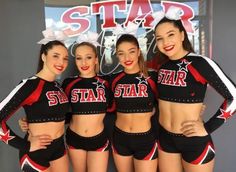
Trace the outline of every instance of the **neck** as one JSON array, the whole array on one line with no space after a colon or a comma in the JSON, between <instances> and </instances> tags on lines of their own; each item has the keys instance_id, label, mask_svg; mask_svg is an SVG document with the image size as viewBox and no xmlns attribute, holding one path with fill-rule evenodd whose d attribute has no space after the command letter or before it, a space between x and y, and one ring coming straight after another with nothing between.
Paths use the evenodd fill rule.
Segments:
<instances>
[{"instance_id":1,"label":"neck","mask_svg":"<svg viewBox=\"0 0 236 172\"><path fill-rule=\"evenodd\" d=\"M96 73L91 73L93 74L86 75L80 74L79 76L83 78L91 78L96 76Z\"/></svg>"},{"instance_id":2,"label":"neck","mask_svg":"<svg viewBox=\"0 0 236 172\"><path fill-rule=\"evenodd\" d=\"M189 53L189 52L183 49L179 52L179 53L172 57L169 57L170 60L178 60L182 58Z\"/></svg>"},{"instance_id":3,"label":"neck","mask_svg":"<svg viewBox=\"0 0 236 172\"><path fill-rule=\"evenodd\" d=\"M52 74L50 74L50 73L43 70L42 70L35 75L45 80L50 81L55 81L56 79L56 75Z\"/></svg>"},{"instance_id":4,"label":"neck","mask_svg":"<svg viewBox=\"0 0 236 172\"><path fill-rule=\"evenodd\" d=\"M124 72L128 74L134 74L140 72L140 70L139 66L137 66L131 69L124 68Z\"/></svg>"}]
</instances>

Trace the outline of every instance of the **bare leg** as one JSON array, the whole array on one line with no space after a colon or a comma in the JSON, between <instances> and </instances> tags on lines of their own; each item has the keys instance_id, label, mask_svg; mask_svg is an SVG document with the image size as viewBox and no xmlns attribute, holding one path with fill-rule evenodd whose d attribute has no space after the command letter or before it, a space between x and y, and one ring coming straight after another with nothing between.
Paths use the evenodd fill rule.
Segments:
<instances>
[{"instance_id":1,"label":"bare leg","mask_svg":"<svg viewBox=\"0 0 236 172\"><path fill-rule=\"evenodd\" d=\"M134 164L135 172L142 172L146 171L151 172L156 172L157 170L157 159L151 160L140 160L134 159Z\"/></svg>"},{"instance_id":2,"label":"bare leg","mask_svg":"<svg viewBox=\"0 0 236 172\"><path fill-rule=\"evenodd\" d=\"M105 172L107 171L108 163L109 151L100 152L94 151L89 151L87 154L87 166L88 170L86 171L91 172Z\"/></svg>"},{"instance_id":3,"label":"bare leg","mask_svg":"<svg viewBox=\"0 0 236 172\"><path fill-rule=\"evenodd\" d=\"M118 172L134 172L133 161L133 157L131 156L122 156L113 152L113 156L116 167Z\"/></svg>"},{"instance_id":4,"label":"bare leg","mask_svg":"<svg viewBox=\"0 0 236 172\"><path fill-rule=\"evenodd\" d=\"M50 166L49 171L44 171L47 172L69 172L69 165L68 156L66 153L64 156L56 160L50 162Z\"/></svg>"},{"instance_id":5,"label":"bare leg","mask_svg":"<svg viewBox=\"0 0 236 172\"><path fill-rule=\"evenodd\" d=\"M213 172L215 159L214 159L209 162L204 164L198 165L191 164L183 160L183 164L185 172Z\"/></svg>"},{"instance_id":6,"label":"bare leg","mask_svg":"<svg viewBox=\"0 0 236 172\"><path fill-rule=\"evenodd\" d=\"M158 149L158 154L159 166L160 172L183 172L182 162L182 158L180 154L174 153L169 153L159 150Z\"/></svg>"},{"instance_id":7,"label":"bare leg","mask_svg":"<svg viewBox=\"0 0 236 172\"><path fill-rule=\"evenodd\" d=\"M69 149L69 154L73 169L73 172L86 172L86 163L87 155L87 151L86 151L79 149Z\"/></svg>"}]
</instances>

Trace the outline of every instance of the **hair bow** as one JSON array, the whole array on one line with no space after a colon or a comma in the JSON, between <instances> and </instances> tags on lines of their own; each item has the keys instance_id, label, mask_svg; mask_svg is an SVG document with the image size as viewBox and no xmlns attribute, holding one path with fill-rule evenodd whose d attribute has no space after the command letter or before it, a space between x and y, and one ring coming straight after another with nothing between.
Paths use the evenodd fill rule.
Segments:
<instances>
[{"instance_id":1,"label":"hair bow","mask_svg":"<svg viewBox=\"0 0 236 172\"><path fill-rule=\"evenodd\" d=\"M182 15L182 9L178 7L172 6L170 6L167 11L166 13L163 11L159 11L152 14L152 16L154 19L152 23L151 24L152 27L154 27L165 17L171 20L180 20Z\"/></svg>"},{"instance_id":2,"label":"hair bow","mask_svg":"<svg viewBox=\"0 0 236 172\"><path fill-rule=\"evenodd\" d=\"M117 37L123 34L130 34L135 35L139 27L139 25L129 21L127 26L128 27L124 28L120 25L118 24L115 29L114 28L113 34L117 36Z\"/></svg>"},{"instance_id":3,"label":"hair bow","mask_svg":"<svg viewBox=\"0 0 236 172\"><path fill-rule=\"evenodd\" d=\"M47 29L43 31L42 31L44 38L39 41L38 44L44 44L44 45L51 41L57 40L60 41L64 42L68 37L67 36L63 31L54 31L50 28Z\"/></svg>"},{"instance_id":4,"label":"hair bow","mask_svg":"<svg viewBox=\"0 0 236 172\"><path fill-rule=\"evenodd\" d=\"M95 47L100 46L101 46L99 42L97 41L99 36L98 33L92 32L90 31L89 30L87 34L83 34L79 35L76 41L78 43L87 42L93 44Z\"/></svg>"}]
</instances>

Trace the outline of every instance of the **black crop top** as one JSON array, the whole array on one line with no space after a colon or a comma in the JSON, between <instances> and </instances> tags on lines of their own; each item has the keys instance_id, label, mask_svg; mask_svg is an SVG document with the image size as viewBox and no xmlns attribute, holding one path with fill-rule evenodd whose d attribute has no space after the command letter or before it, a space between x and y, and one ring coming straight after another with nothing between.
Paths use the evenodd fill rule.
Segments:
<instances>
[{"instance_id":1,"label":"black crop top","mask_svg":"<svg viewBox=\"0 0 236 172\"><path fill-rule=\"evenodd\" d=\"M97 76L90 78L84 78L77 76L77 77L65 79L62 85L69 99L71 106L71 110L73 114L84 115L105 113L107 111L109 100L109 84L107 80L103 77L101 76Z\"/></svg>"},{"instance_id":2,"label":"black crop top","mask_svg":"<svg viewBox=\"0 0 236 172\"><path fill-rule=\"evenodd\" d=\"M57 82L51 82L47 81L35 76L27 79L22 80L12 91L0 104L0 119L2 130L0 135L0 139L7 143L10 141L9 144L12 142L13 146L17 147L18 146L14 138L18 138L10 129L7 125L6 122L14 113L18 108L22 107L24 108L28 122L29 123L55 122L63 121L65 118L65 114L68 112L69 108L68 98L67 97L60 86ZM12 139L6 139L6 135L3 138L3 134L6 134L10 132L12 134L8 137ZM21 142L19 139L19 143Z\"/></svg>"},{"instance_id":3,"label":"black crop top","mask_svg":"<svg viewBox=\"0 0 236 172\"><path fill-rule=\"evenodd\" d=\"M200 61L199 58L192 56L187 56L179 60L170 60L160 67L158 74L158 83L159 99L164 100L175 102L186 103L196 103L203 102L205 95L207 84L204 78L199 82L190 71L191 70L199 66Z\"/></svg>"},{"instance_id":4,"label":"black crop top","mask_svg":"<svg viewBox=\"0 0 236 172\"><path fill-rule=\"evenodd\" d=\"M118 74L113 74L111 78L111 87L117 112L130 113L136 113L149 112L153 111L153 109L156 103L157 87L156 83L157 73L154 71L150 71L148 72L149 76L145 78L142 74L138 73L132 74L128 74L124 72L116 73Z\"/></svg>"},{"instance_id":5,"label":"black crop top","mask_svg":"<svg viewBox=\"0 0 236 172\"><path fill-rule=\"evenodd\" d=\"M232 116L236 109L236 89L234 83L226 76L215 62L209 58L194 54L195 53L191 53L178 60L170 60L163 64L160 69L158 75L158 83L159 99L173 102L186 103L196 103L203 102L205 96L207 84L208 83L218 92L226 99L213 117L208 121L205 125L206 130L210 133L216 129L222 124L230 117Z\"/></svg>"}]
</instances>

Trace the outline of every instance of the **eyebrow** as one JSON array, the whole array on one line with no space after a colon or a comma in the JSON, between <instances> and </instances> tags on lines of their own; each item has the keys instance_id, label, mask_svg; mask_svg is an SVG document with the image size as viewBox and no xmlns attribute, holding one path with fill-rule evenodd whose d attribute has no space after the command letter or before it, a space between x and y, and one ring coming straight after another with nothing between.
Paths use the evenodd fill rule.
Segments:
<instances>
[{"instance_id":1,"label":"eyebrow","mask_svg":"<svg viewBox=\"0 0 236 172\"><path fill-rule=\"evenodd\" d=\"M85 56L93 56L93 54L85 54ZM75 54L77 57L81 57L83 55Z\"/></svg>"},{"instance_id":2,"label":"eyebrow","mask_svg":"<svg viewBox=\"0 0 236 172\"><path fill-rule=\"evenodd\" d=\"M175 30L171 30L167 32L164 34L168 34L174 32L175 32ZM155 36L158 37L160 37L160 35Z\"/></svg>"},{"instance_id":3,"label":"eyebrow","mask_svg":"<svg viewBox=\"0 0 236 172\"><path fill-rule=\"evenodd\" d=\"M137 49L135 48L132 48L128 49L128 51L135 50ZM118 50L118 52L125 52L122 50Z\"/></svg>"},{"instance_id":4,"label":"eyebrow","mask_svg":"<svg viewBox=\"0 0 236 172\"><path fill-rule=\"evenodd\" d=\"M60 55L60 53L54 52L53 53L53 54Z\"/></svg>"}]
</instances>

